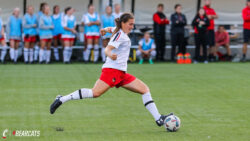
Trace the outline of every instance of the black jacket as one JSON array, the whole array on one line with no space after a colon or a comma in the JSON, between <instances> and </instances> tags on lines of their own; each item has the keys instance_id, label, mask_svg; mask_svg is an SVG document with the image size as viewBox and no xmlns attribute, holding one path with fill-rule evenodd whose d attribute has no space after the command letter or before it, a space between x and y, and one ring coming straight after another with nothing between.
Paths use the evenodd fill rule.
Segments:
<instances>
[{"instance_id":1,"label":"black jacket","mask_svg":"<svg viewBox=\"0 0 250 141\"><path fill-rule=\"evenodd\" d=\"M166 24L159 24L156 22L155 21L154 17L156 16L160 17L161 20L167 20L167 19L164 13L157 12L153 15L153 19L154 23L153 26L154 30L154 34L160 36L158 35L162 36L166 36L165 35Z\"/></svg>"},{"instance_id":2,"label":"black jacket","mask_svg":"<svg viewBox=\"0 0 250 141\"><path fill-rule=\"evenodd\" d=\"M210 22L207 16L204 16L203 18L198 15L196 15L193 20L192 23L192 25L194 29L196 34L201 33L205 33L206 32L208 27L210 24ZM202 21L206 23L203 25L199 25L199 22Z\"/></svg>"},{"instance_id":3,"label":"black jacket","mask_svg":"<svg viewBox=\"0 0 250 141\"><path fill-rule=\"evenodd\" d=\"M179 14L175 12L175 13L171 15L171 32L172 34L177 33L184 33L184 27L186 26L187 22L186 18L184 14Z\"/></svg>"}]
</instances>

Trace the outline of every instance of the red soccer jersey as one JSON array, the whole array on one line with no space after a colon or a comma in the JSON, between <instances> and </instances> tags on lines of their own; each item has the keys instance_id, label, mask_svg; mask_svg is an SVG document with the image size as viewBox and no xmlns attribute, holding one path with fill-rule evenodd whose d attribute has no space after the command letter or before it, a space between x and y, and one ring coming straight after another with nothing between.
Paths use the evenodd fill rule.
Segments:
<instances>
[{"instance_id":1,"label":"red soccer jersey","mask_svg":"<svg viewBox=\"0 0 250 141\"><path fill-rule=\"evenodd\" d=\"M214 9L211 8L206 6L206 5L203 7L206 13L206 15L217 15ZM214 30L214 19L211 19L210 22L210 26L209 24L208 30Z\"/></svg>"},{"instance_id":2,"label":"red soccer jersey","mask_svg":"<svg viewBox=\"0 0 250 141\"><path fill-rule=\"evenodd\" d=\"M249 29L250 31L250 8L249 7L245 7L242 11L243 24L243 28L245 29Z\"/></svg>"}]
</instances>

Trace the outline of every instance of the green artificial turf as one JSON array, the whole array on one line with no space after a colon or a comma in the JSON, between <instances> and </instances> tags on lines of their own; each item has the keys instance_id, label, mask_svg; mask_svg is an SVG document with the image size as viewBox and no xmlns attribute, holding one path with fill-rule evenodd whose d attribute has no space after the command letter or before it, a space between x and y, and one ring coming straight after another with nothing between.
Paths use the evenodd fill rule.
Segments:
<instances>
[{"instance_id":1,"label":"green artificial turf","mask_svg":"<svg viewBox=\"0 0 250 141\"><path fill-rule=\"evenodd\" d=\"M111 89L100 98L70 101L64 104L52 116L49 112L50 105L58 94L66 95L80 88L91 88L101 73L101 64L78 64L67 65L61 64L39 65L10 64L0 65L0 136L6 128L9 132L6 139L0 139L1 140L21 140L25 141L36 140L41 140L48 141L52 140L63 141L71 141L78 140L82 141L103 140L111 141L130 140L135 141L139 140L146 141L168 140L177 141L204 141L208 140L229 141L250 141L250 63L220 63L200 64L182 65L166 63L157 63L153 65L147 64L140 65L136 64L129 64L128 72L145 82L150 88L152 96L161 114L167 114L173 111L181 120L181 127L179 131L174 133L166 132L164 128L156 126L153 118L143 105L141 96L128 91L122 88L115 88ZM41 135L38 137L17 137L9 134L15 130L39 130Z\"/></svg>"}]
</instances>

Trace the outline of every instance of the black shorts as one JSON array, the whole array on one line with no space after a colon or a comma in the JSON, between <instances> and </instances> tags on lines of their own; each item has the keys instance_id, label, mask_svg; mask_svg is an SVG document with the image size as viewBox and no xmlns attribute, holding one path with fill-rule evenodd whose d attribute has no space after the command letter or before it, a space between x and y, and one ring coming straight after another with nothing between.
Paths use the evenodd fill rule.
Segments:
<instances>
[{"instance_id":1,"label":"black shorts","mask_svg":"<svg viewBox=\"0 0 250 141\"><path fill-rule=\"evenodd\" d=\"M248 29L243 29L243 33L244 43L248 43L249 42L250 34L250 30Z\"/></svg>"},{"instance_id":2,"label":"black shorts","mask_svg":"<svg viewBox=\"0 0 250 141\"><path fill-rule=\"evenodd\" d=\"M215 34L214 30L209 30L208 29L206 38L207 40L206 41L208 46L211 47L211 46L215 46Z\"/></svg>"}]
</instances>

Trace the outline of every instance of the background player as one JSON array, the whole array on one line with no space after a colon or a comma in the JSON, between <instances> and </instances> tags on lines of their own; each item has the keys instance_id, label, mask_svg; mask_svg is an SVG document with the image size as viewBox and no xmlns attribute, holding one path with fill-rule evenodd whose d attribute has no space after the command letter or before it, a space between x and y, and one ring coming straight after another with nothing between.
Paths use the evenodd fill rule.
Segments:
<instances>
[{"instance_id":1,"label":"background player","mask_svg":"<svg viewBox=\"0 0 250 141\"><path fill-rule=\"evenodd\" d=\"M75 37L76 37L75 34L77 33L76 28L76 20L74 14L73 16L74 10L72 7L67 7L65 10L65 14L62 21L62 25L64 30L63 31L62 38L64 46L63 56L64 58L64 63L70 63L70 61L72 54L72 47L74 43Z\"/></svg>"},{"instance_id":2,"label":"background player","mask_svg":"<svg viewBox=\"0 0 250 141\"><path fill-rule=\"evenodd\" d=\"M28 62L33 63L34 52L33 49L36 42L37 31L36 27L37 29L38 24L36 15L34 15L34 10L33 6L28 6L27 11L23 18L23 23L24 41L24 61L27 65Z\"/></svg>"}]
</instances>

